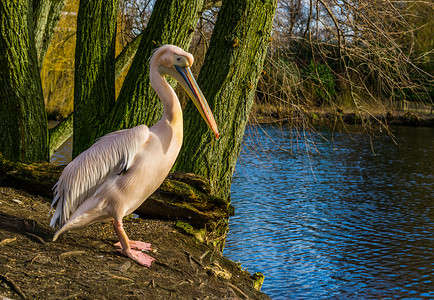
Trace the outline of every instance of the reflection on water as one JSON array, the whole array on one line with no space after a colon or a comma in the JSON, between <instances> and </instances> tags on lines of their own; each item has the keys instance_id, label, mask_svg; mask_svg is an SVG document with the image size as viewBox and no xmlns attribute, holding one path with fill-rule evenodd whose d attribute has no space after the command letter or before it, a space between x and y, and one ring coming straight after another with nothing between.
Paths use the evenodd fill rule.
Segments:
<instances>
[{"instance_id":1,"label":"reflection on water","mask_svg":"<svg viewBox=\"0 0 434 300\"><path fill-rule=\"evenodd\" d=\"M72 150L71 152L72 146L72 137L70 137L70 138L66 140L62 146L52 155L51 160L52 163L57 165L68 164L72 159Z\"/></svg>"},{"instance_id":2,"label":"reflection on water","mask_svg":"<svg viewBox=\"0 0 434 300\"><path fill-rule=\"evenodd\" d=\"M266 275L263 291L274 299L318 299L341 298L361 299L374 298L434 298L434 128L395 128L396 146L388 136L381 136L373 140L375 155L367 138L360 134L334 133L332 143L332 133L322 132L327 141L318 138L316 142L318 153L309 155L303 150L305 146L289 129L264 128L265 132L256 127L250 127L246 135L243 151L237 165L231 195L237 213L230 221L230 231L226 244L225 254L251 271L261 271ZM285 149L300 149L292 154Z\"/></svg>"}]
</instances>

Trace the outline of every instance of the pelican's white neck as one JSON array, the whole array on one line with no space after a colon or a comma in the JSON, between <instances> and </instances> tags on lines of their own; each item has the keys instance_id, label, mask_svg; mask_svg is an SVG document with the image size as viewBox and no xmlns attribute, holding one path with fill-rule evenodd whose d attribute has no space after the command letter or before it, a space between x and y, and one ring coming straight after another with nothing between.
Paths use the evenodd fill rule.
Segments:
<instances>
[{"instance_id":1,"label":"pelican's white neck","mask_svg":"<svg viewBox=\"0 0 434 300\"><path fill-rule=\"evenodd\" d=\"M182 129L182 111L180 103L178 98L172 87L167 83L166 79L162 76L158 70L158 67L151 66L150 71L150 82L152 86L163 105L164 109L164 114L162 120L165 119L170 123L175 125L175 123L181 123L181 131Z\"/></svg>"}]
</instances>

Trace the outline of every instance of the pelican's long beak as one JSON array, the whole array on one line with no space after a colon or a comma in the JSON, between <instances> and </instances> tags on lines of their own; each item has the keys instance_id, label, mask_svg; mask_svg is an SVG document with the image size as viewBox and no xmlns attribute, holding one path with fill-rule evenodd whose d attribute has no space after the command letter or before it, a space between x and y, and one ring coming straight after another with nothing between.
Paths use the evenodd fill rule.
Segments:
<instances>
[{"instance_id":1,"label":"pelican's long beak","mask_svg":"<svg viewBox=\"0 0 434 300\"><path fill-rule=\"evenodd\" d=\"M186 67L180 67L175 65L176 70L182 78L181 84L192 100L210 129L212 130L215 135L215 139L219 137L219 134L216 122L207 102L191 72L190 68Z\"/></svg>"}]
</instances>

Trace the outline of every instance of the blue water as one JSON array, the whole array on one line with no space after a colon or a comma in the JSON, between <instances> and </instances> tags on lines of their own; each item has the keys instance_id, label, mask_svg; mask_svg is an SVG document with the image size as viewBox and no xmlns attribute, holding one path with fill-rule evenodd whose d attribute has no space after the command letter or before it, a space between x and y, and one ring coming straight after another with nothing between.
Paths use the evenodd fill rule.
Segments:
<instances>
[{"instance_id":1,"label":"blue water","mask_svg":"<svg viewBox=\"0 0 434 300\"><path fill-rule=\"evenodd\" d=\"M380 134L371 140L365 135L357 133L358 128L351 128L352 134L321 130L322 137L285 128L251 126L246 132L243 149L237 164L231 195L237 214L230 219L230 228L224 253L230 258L240 263L251 272L261 271L266 277L262 290L274 299L434 299L434 128L394 128L396 145L388 135Z\"/></svg>"}]
</instances>

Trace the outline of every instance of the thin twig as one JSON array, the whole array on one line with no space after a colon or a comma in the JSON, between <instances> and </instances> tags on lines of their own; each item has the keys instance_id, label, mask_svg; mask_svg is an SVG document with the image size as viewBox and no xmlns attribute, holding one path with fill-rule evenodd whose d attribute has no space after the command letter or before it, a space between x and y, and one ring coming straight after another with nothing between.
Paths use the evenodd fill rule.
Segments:
<instances>
[{"instance_id":1,"label":"thin twig","mask_svg":"<svg viewBox=\"0 0 434 300\"><path fill-rule=\"evenodd\" d=\"M20 295L23 299L27 299L26 295L24 293L16 283L6 276L1 274L0 275L0 279L10 286L13 291Z\"/></svg>"}]
</instances>

